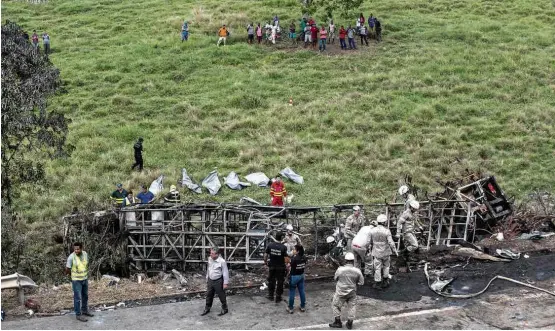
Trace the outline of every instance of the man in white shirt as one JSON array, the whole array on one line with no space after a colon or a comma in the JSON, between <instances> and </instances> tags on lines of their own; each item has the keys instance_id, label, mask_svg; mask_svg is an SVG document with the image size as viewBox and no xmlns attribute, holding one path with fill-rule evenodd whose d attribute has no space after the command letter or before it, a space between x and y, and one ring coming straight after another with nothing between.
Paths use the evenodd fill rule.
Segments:
<instances>
[{"instance_id":1,"label":"man in white shirt","mask_svg":"<svg viewBox=\"0 0 555 331\"><path fill-rule=\"evenodd\" d=\"M210 257L208 261L207 273L206 277L207 281L207 287L206 304L205 309L201 315L204 316L210 312L215 294L217 294L221 303L222 309L218 316L224 315L228 313L228 306L227 306L225 290L228 286L229 278L229 274L226 262L219 254L219 248L213 247L210 252Z\"/></svg>"},{"instance_id":2,"label":"man in white shirt","mask_svg":"<svg viewBox=\"0 0 555 331\"><path fill-rule=\"evenodd\" d=\"M352 241L352 245L351 249L354 254L355 259L354 266L363 272L364 275L370 275L373 273L372 268L372 259L367 253L369 246L369 237L371 229L374 228L374 224L367 226L363 226L358 232ZM362 264L364 264L364 269L362 269Z\"/></svg>"}]
</instances>

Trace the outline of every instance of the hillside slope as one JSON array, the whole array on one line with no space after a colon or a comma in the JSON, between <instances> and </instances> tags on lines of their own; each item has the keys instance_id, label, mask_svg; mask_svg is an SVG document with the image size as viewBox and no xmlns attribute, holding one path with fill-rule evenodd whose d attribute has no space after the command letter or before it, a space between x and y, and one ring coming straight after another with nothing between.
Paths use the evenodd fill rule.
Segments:
<instances>
[{"instance_id":1,"label":"hillside slope","mask_svg":"<svg viewBox=\"0 0 555 331\"><path fill-rule=\"evenodd\" d=\"M269 177L288 165L305 177L305 185L288 185L297 205L379 201L391 197L404 174L411 174L417 184L426 189L437 188L433 178L443 176L456 157L464 160L464 166L482 169L496 175L501 186L510 194L521 196L535 188L549 187L555 180L555 15L552 1L510 0L500 2L485 0L430 0L366 1L363 6L365 17L371 12L382 19L384 43L333 57L311 51L249 46L244 42L246 22L266 22L277 12L283 24L301 16L297 1L177 1L53 0L39 6L21 1L2 1L3 19L15 21L27 30L48 31L52 40L52 61L60 70L68 92L51 100L50 108L61 111L73 120L69 141L77 147L71 159L48 163L48 188L37 196L30 189L18 203L30 220L53 219L86 202L104 203L117 181L133 189L163 173L167 178L167 187L179 179L182 166L199 181L216 166L223 177L233 170L244 176L252 171L264 171ZM237 193L224 188L218 197L184 195L185 199L236 201L245 195L267 203L268 191L254 187ZM134 139L144 137L146 173L131 172ZM229 46L216 48L216 29L222 23L227 23L233 32ZM182 19L191 20L191 39L185 44L178 39ZM336 18L338 24L347 24L347 20ZM290 96L295 106L287 106Z\"/></svg>"}]
</instances>

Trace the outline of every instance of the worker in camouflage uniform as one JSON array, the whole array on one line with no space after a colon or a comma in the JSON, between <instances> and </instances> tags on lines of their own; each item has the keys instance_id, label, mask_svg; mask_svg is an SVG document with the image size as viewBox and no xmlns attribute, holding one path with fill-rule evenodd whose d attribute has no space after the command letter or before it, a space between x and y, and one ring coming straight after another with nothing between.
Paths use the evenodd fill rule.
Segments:
<instances>
[{"instance_id":1,"label":"worker in camouflage uniform","mask_svg":"<svg viewBox=\"0 0 555 331\"><path fill-rule=\"evenodd\" d=\"M418 222L416 216L416 211L420 208L419 202L415 200L411 200L409 203L409 209L405 210L401 215L398 221L397 226L397 231L395 237L399 239L402 234L404 243L410 256L418 249L418 242L414 233L416 225L421 232L423 229Z\"/></svg>"},{"instance_id":2,"label":"worker in camouflage uniform","mask_svg":"<svg viewBox=\"0 0 555 331\"><path fill-rule=\"evenodd\" d=\"M352 329L356 311L356 295L357 285L360 286L364 285L364 278L360 270L354 266L354 257L353 253L349 252L345 255L346 265L338 268L333 279L337 282L335 292L332 303L332 310L335 318L334 322L329 324L329 327L334 328L342 328L341 315L341 310L343 305L347 303L348 313L347 329Z\"/></svg>"},{"instance_id":3,"label":"worker in camouflage uniform","mask_svg":"<svg viewBox=\"0 0 555 331\"><path fill-rule=\"evenodd\" d=\"M387 216L381 213L377 218L378 225L370 230L369 239L369 244L371 251L371 256L373 257L374 275L374 279L375 283L373 287L378 288L388 287L390 284L390 277L389 273L390 263L390 255L394 252L398 255L390 230L384 226L387 221Z\"/></svg>"},{"instance_id":4,"label":"worker in camouflage uniform","mask_svg":"<svg viewBox=\"0 0 555 331\"><path fill-rule=\"evenodd\" d=\"M355 237L364 222L364 217L361 213L361 208L358 206L353 206L353 214L348 217L344 229L344 234L347 241L346 250L351 252L353 238Z\"/></svg>"},{"instance_id":5,"label":"worker in camouflage uniform","mask_svg":"<svg viewBox=\"0 0 555 331\"><path fill-rule=\"evenodd\" d=\"M409 191L409 187L406 185L402 185L399 189L398 191L400 196L402 197L404 201L405 206L404 210L409 209L409 203L411 200L415 200L415 199L414 195L410 194Z\"/></svg>"}]
</instances>

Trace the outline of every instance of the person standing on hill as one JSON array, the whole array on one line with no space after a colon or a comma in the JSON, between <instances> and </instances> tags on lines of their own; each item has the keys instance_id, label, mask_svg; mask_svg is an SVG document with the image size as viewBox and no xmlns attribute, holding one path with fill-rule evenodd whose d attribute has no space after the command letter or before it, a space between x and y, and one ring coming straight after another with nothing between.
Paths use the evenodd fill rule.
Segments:
<instances>
[{"instance_id":1,"label":"person standing on hill","mask_svg":"<svg viewBox=\"0 0 555 331\"><path fill-rule=\"evenodd\" d=\"M36 30L33 30L33 34L31 38L32 39L32 43L35 50L36 51L38 52L39 46L39 37L36 32Z\"/></svg>"},{"instance_id":2,"label":"person standing on hill","mask_svg":"<svg viewBox=\"0 0 555 331\"><path fill-rule=\"evenodd\" d=\"M271 205L274 206L282 206L285 204L284 203L283 199L287 196L287 192L285 186L285 185L281 179L280 175L276 176L275 180L271 185L270 193L271 199Z\"/></svg>"},{"instance_id":3,"label":"person standing on hill","mask_svg":"<svg viewBox=\"0 0 555 331\"><path fill-rule=\"evenodd\" d=\"M225 47L226 43L226 40L229 34L225 24L218 30L218 34L219 38L217 44L218 48L219 47L221 42L223 41Z\"/></svg>"},{"instance_id":4,"label":"person standing on hill","mask_svg":"<svg viewBox=\"0 0 555 331\"><path fill-rule=\"evenodd\" d=\"M323 24L319 32L320 36L320 38L319 51L322 52L326 50L327 31L324 25Z\"/></svg>"},{"instance_id":5,"label":"person standing on hill","mask_svg":"<svg viewBox=\"0 0 555 331\"><path fill-rule=\"evenodd\" d=\"M305 49L311 42L311 26L307 24L304 30L304 35L305 35L304 39L304 43Z\"/></svg>"},{"instance_id":6,"label":"person standing on hill","mask_svg":"<svg viewBox=\"0 0 555 331\"><path fill-rule=\"evenodd\" d=\"M329 31L328 38L327 40L328 44L334 44L335 38L335 32L336 28L334 24L333 20L331 20L329 26Z\"/></svg>"},{"instance_id":7,"label":"person standing on hill","mask_svg":"<svg viewBox=\"0 0 555 331\"><path fill-rule=\"evenodd\" d=\"M256 28L256 33L258 44L260 44L261 43L263 34L261 25L260 24L259 22Z\"/></svg>"},{"instance_id":8,"label":"person standing on hill","mask_svg":"<svg viewBox=\"0 0 555 331\"><path fill-rule=\"evenodd\" d=\"M381 22L376 18L375 19L376 40L376 43L378 43L382 41L382 29Z\"/></svg>"},{"instance_id":9,"label":"person standing on hill","mask_svg":"<svg viewBox=\"0 0 555 331\"><path fill-rule=\"evenodd\" d=\"M182 26L181 35L181 41L187 41L188 39L189 31L188 22L185 20Z\"/></svg>"},{"instance_id":10,"label":"person standing on hill","mask_svg":"<svg viewBox=\"0 0 555 331\"><path fill-rule=\"evenodd\" d=\"M83 315L91 317L95 316L88 311L88 267L89 261L87 253L82 250L82 243L76 242L73 246L74 252L68 256L65 268L65 274L71 275L73 294L74 292L74 310L76 315L76 319L82 322L87 322L87 319Z\"/></svg>"},{"instance_id":11,"label":"person standing on hill","mask_svg":"<svg viewBox=\"0 0 555 331\"><path fill-rule=\"evenodd\" d=\"M248 41L247 39L249 45L250 43L252 46L254 39L254 34L255 32L254 28L254 24L252 23L247 26Z\"/></svg>"},{"instance_id":12,"label":"person standing on hill","mask_svg":"<svg viewBox=\"0 0 555 331\"><path fill-rule=\"evenodd\" d=\"M132 170L136 169L135 168L135 167L139 167L139 171L143 171L143 159L142 155L143 149L142 142L143 144L143 139L144 138L140 137L133 147L134 149L134 154L135 162L132 166Z\"/></svg>"},{"instance_id":13,"label":"person standing on hill","mask_svg":"<svg viewBox=\"0 0 555 331\"><path fill-rule=\"evenodd\" d=\"M43 40L44 51L47 56L50 52L50 35L49 37L48 33L44 32L42 36Z\"/></svg>"},{"instance_id":14,"label":"person standing on hill","mask_svg":"<svg viewBox=\"0 0 555 331\"><path fill-rule=\"evenodd\" d=\"M355 39L354 38L355 34L355 30L349 24L347 31L347 35L349 43L349 49L356 49Z\"/></svg>"},{"instance_id":15,"label":"person standing on hill","mask_svg":"<svg viewBox=\"0 0 555 331\"><path fill-rule=\"evenodd\" d=\"M375 38L375 19L373 16L373 14L370 14L368 19L369 31L370 38Z\"/></svg>"},{"instance_id":16,"label":"person standing on hill","mask_svg":"<svg viewBox=\"0 0 555 331\"><path fill-rule=\"evenodd\" d=\"M367 29L365 25L361 25L360 29L360 33L361 45L364 45L365 42L367 46L369 46L367 36Z\"/></svg>"},{"instance_id":17,"label":"person standing on hill","mask_svg":"<svg viewBox=\"0 0 555 331\"><path fill-rule=\"evenodd\" d=\"M296 27L294 22L292 21L289 28L289 36L292 42L292 45L295 45L296 43Z\"/></svg>"},{"instance_id":18,"label":"person standing on hill","mask_svg":"<svg viewBox=\"0 0 555 331\"><path fill-rule=\"evenodd\" d=\"M342 50L346 50L347 48L346 41L345 43L345 38L347 34L347 32L344 27L345 26L341 26L339 30L339 37L340 45Z\"/></svg>"},{"instance_id":19,"label":"person standing on hill","mask_svg":"<svg viewBox=\"0 0 555 331\"><path fill-rule=\"evenodd\" d=\"M306 18L302 18L300 22L300 38L301 42L305 41L305 30L307 23Z\"/></svg>"},{"instance_id":20,"label":"person standing on hill","mask_svg":"<svg viewBox=\"0 0 555 331\"><path fill-rule=\"evenodd\" d=\"M311 33L312 47L315 51L318 40L317 35L319 30L316 25L317 24L313 24L310 31Z\"/></svg>"}]
</instances>

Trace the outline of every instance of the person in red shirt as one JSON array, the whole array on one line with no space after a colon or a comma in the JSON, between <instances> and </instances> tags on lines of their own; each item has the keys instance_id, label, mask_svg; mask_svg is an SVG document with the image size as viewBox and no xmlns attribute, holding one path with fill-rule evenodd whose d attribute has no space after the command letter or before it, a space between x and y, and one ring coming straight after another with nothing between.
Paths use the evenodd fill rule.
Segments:
<instances>
[{"instance_id":1,"label":"person in red shirt","mask_svg":"<svg viewBox=\"0 0 555 331\"><path fill-rule=\"evenodd\" d=\"M318 40L317 35L319 30L314 23L311 27L311 32L312 48L315 49L316 49L316 44L317 46Z\"/></svg>"},{"instance_id":2,"label":"person in red shirt","mask_svg":"<svg viewBox=\"0 0 555 331\"><path fill-rule=\"evenodd\" d=\"M347 32L344 27L345 26L341 26L339 32L339 39L341 47L341 49L347 49L346 42L345 40Z\"/></svg>"},{"instance_id":3,"label":"person in red shirt","mask_svg":"<svg viewBox=\"0 0 555 331\"><path fill-rule=\"evenodd\" d=\"M280 175L276 176L275 180L271 185L270 193L271 199L271 205L274 206L283 206L284 204L283 198L287 196L287 192L285 186L285 185L282 181Z\"/></svg>"},{"instance_id":4,"label":"person in red shirt","mask_svg":"<svg viewBox=\"0 0 555 331\"><path fill-rule=\"evenodd\" d=\"M362 27L365 23L365 19L362 12L361 14L360 12L360 17L359 17L361 25Z\"/></svg>"},{"instance_id":5,"label":"person in red shirt","mask_svg":"<svg viewBox=\"0 0 555 331\"><path fill-rule=\"evenodd\" d=\"M324 25L323 24L319 32L320 34L320 38L319 51L322 52L326 50L326 46L327 32Z\"/></svg>"}]
</instances>

